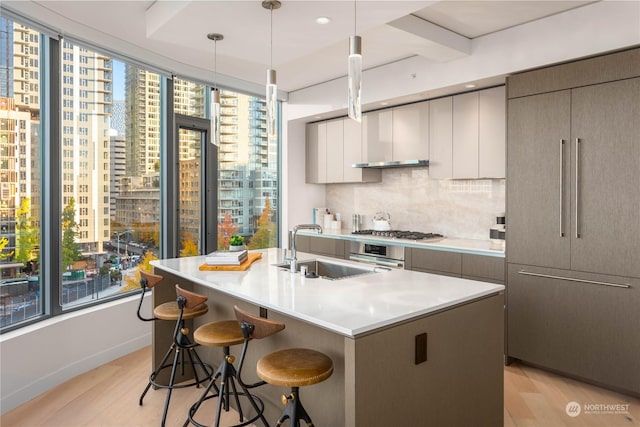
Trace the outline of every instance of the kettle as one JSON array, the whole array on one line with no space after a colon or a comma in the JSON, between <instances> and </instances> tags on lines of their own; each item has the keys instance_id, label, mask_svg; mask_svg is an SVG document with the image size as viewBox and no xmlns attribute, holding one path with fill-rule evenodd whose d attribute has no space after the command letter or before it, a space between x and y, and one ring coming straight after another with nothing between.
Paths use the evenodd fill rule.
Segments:
<instances>
[{"instance_id":1,"label":"kettle","mask_svg":"<svg viewBox=\"0 0 640 427\"><path fill-rule=\"evenodd\" d=\"M379 212L374 215L373 220L373 231L387 231L391 229L390 218L390 214L385 212Z\"/></svg>"}]
</instances>

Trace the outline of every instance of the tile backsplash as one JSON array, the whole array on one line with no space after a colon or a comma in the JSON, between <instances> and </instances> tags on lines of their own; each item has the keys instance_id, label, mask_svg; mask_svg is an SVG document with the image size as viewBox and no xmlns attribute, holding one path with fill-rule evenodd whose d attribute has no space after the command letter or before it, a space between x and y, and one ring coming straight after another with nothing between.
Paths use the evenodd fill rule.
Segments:
<instances>
[{"instance_id":1,"label":"tile backsplash","mask_svg":"<svg viewBox=\"0 0 640 427\"><path fill-rule=\"evenodd\" d=\"M384 211L391 215L391 228L427 232L437 232L449 237L487 240L489 236L489 228L495 224L497 215L505 212L505 179L467 180L437 180L429 178L427 167L423 168L408 168L388 169L382 170L382 181L378 183L356 184L326 184L326 204L332 212L341 214L343 229L351 229L350 217L354 212L363 215L363 228L372 228L372 219L376 212Z\"/></svg>"}]
</instances>

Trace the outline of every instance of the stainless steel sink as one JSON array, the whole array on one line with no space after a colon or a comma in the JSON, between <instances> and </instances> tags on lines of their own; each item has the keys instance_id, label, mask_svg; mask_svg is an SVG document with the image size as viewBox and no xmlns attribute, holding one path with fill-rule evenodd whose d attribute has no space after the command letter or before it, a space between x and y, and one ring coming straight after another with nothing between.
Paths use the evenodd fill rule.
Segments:
<instances>
[{"instance_id":1,"label":"stainless steel sink","mask_svg":"<svg viewBox=\"0 0 640 427\"><path fill-rule=\"evenodd\" d=\"M307 277L315 276L329 280L336 280L367 274L377 273L379 271L369 268L365 268L329 262L325 260L319 260L314 259L310 260L301 260L297 262L299 272L303 266L307 267ZM286 263L274 264L276 267L288 270L290 269L290 264Z\"/></svg>"}]
</instances>

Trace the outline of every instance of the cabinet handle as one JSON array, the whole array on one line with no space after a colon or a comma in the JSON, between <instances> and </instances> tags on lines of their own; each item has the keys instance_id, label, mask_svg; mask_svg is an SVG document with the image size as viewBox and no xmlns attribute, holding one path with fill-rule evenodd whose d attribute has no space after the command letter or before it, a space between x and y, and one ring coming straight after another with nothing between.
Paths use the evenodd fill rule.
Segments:
<instances>
[{"instance_id":1,"label":"cabinet handle","mask_svg":"<svg viewBox=\"0 0 640 427\"><path fill-rule=\"evenodd\" d=\"M565 140L561 138L560 143L560 190L559 194L560 200L560 237L564 237L564 152Z\"/></svg>"},{"instance_id":2,"label":"cabinet handle","mask_svg":"<svg viewBox=\"0 0 640 427\"><path fill-rule=\"evenodd\" d=\"M580 176L579 172L580 158L579 151L581 142L579 138L575 138L575 154L576 158L575 167L575 234L576 239L581 237L580 232L579 219L580 187L579 182Z\"/></svg>"},{"instance_id":3,"label":"cabinet handle","mask_svg":"<svg viewBox=\"0 0 640 427\"><path fill-rule=\"evenodd\" d=\"M606 282L588 280L569 277L551 275L536 273L529 272L522 270L517 273L524 275L540 277L555 279L571 281L582 283L598 285L613 287L624 288L631 288L631 284L621 284Z\"/></svg>"}]
</instances>

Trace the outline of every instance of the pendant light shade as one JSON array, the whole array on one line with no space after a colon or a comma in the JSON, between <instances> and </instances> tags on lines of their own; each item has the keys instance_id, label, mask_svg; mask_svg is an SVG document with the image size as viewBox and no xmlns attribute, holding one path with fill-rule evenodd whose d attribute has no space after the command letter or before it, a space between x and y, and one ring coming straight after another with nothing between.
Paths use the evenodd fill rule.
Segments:
<instances>
[{"instance_id":1,"label":"pendant light shade","mask_svg":"<svg viewBox=\"0 0 640 427\"><path fill-rule=\"evenodd\" d=\"M277 115L277 94L276 71L273 67L272 61L273 51L273 10L281 8L281 2L278 0L264 0L262 3L262 7L270 11L270 67L267 71L266 94L266 109L267 116L266 121L268 138L277 138L277 125L276 121Z\"/></svg>"},{"instance_id":2,"label":"pendant light shade","mask_svg":"<svg viewBox=\"0 0 640 427\"><path fill-rule=\"evenodd\" d=\"M212 135L211 142L215 145L220 145L221 123L220 92L218 88L213 88L211 96L211 129Z\"/></svg>"},{"instance_id":3,"label":"pendant light shade","mask_svg":"<svg viewBox=\"0 0 640 427\"><path fill-rule=\"evenodd\" d=\"M221 111L220 102L220 92L217 86L217 42L224 39L223 34L213 33L207 34L207 38L214 41L214 86L212 90L211 97L211 143L218 145L220 144L221 123L220 122Z\"/></svg>"},{"instance_id":4,"label":"pendant light shade","mask_svg":"<svg viewBox=\"0 0 640 427\"><path fill-rule=\"evenodd\" d=\"M350 36L350 50L348 62L348 116L353 119L359 122L361 121L361 93L362 71L361 36Z\"/></svg>"},{"instance_id":5,"label":"pendant light shade","mask_svg":"<svg viewBox=\"0 0 640 427\"><path fill-rule=\"evenodd\" d=\"M356 0L354 0L354 35L350 37L349 42L348 75L348 97L347 101L348 109L348 116L358 122L361 122L361 94L362 72L362 44L361 37L357 35L356 26Z\"/></svg>"},{"instance_id":6,"label":"pendant light shade","mask_svg":"<svg viewBox=\"0 0 640 427\"><path fill-rule=\"evenodd\" d=\"M276 70L272 69L268 69L267 72L266 97L267 121L267 131L269 138L277 137L277 128L276 124L277 108L277 93L276 74Z\"/></svg>"}]
</instances>

